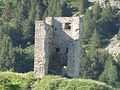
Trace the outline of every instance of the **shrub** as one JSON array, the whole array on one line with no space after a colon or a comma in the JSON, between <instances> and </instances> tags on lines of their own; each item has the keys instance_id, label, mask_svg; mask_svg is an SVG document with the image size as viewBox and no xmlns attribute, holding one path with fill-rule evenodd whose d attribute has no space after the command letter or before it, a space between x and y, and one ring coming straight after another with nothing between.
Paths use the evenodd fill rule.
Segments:
<instances>
[{"instance_id":1,"label":"shrub","mask_svg":"<svg viewBox=\"0 0 120 90\"><path fill-rule=\"evenodd\" d=\"M110 86L106 85L106 84L91 80L77 79L68 79L56 76L45 76L42 80L38 80L33 86L33 90L115 90Z\"/></svg>"},{"instance_id":2,"label":"shrub","mask_svg":"<svg viewBox=\"0 0 120 90\"><path fill-rule=\"evenodd\" d=\"M0 90L26 90L31 84L33 80L34 82L33 78L34 80L34 76L33 73L29 72L31 73L24 74L20 74L11 72L0 72Z\"/></svg>"}]
</instances>

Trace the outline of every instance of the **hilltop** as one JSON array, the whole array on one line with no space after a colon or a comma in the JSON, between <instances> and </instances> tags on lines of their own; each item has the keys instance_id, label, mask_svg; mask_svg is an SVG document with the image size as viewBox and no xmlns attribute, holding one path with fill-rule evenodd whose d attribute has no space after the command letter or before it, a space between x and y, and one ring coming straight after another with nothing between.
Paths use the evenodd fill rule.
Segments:
<instances>
[{"instance_id":1,"label":"hilltop","mask_svg":"<svg viewBox=\"0 0 120 90\"><path fill-rule=\"evenodd\" d=\"M0 75L0 89L3 90L25 90L29 89L36 90L115 90L114 88L110 86L100 82L92 80L80 79L69 79L58 76L50 75L46 76L42 79L38 80L35 79L33 73L31 72L32 73L21 74L10 72L1 72Z\"/></svg>"}]
</instances>

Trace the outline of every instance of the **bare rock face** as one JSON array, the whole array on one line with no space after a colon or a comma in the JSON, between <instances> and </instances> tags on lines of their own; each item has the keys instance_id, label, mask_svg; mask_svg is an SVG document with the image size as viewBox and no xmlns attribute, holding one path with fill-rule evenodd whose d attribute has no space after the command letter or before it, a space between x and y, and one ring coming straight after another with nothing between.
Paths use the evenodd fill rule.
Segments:
<instances>
[{"instance_id":1,"label":"bare rock face","mask_svg":"<svg viewBox=\"0 0 120 90\"><path fill-rule=\"evenodd\" d=\"M109 0L109 2L111 6L120 8L120 0ZM93 2L91 3L98 1L100 5L104 7L106 2L106 0L89 0L89 2Z\"/></svg>"},{"instance_id":2,"label":"bare rock face","mask_svg":"<svg viewBox=\"0 0 120 90\"><path fill-rule=\"evenodd\" d=\"M116 36L112 38L110 44L104 49L107 51L111 54L112 54L113 57L115 57L119 55L120 53L120 41L117 40L117 36Z\"/></svg>"}]
</instances>

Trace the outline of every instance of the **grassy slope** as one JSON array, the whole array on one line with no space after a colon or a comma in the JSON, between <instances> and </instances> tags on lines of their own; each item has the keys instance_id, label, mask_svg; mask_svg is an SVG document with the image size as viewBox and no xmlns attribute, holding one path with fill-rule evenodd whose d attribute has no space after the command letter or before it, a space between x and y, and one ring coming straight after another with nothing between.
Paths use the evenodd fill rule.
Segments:
<instances>
[{"instance_id":1,"label":"grassy slope","mask_svg":"<svg viewBox=\"0 0 120 90\"><path fill-rule=\"evenodd\" d=\"M91 80L79 79L69 79L58 76L54 76L50 75L44 77L43 79L39 80L36 81L32 72L24 74L20 74L11 72L0 72L0 90L27 90L27 88L31 86L32 88L32 90L115 90L110 86L106 85L106 84Z\"/></svg>"},{"instance_id":2,"label":"grassy slope","mask_svg":"<svg viewBox=\"0 0 120 90\"><path fill-rule=\"evenodd\" d=\"M110 86L106 85L105 83L101 83L96 81L91 80L79 79L67 79L62 77L56 76L46 76L41 80L36 82L33 87L33 90L116 90L114 89Z\"/></svg>"},{"instance_id":3,"label":"grassy slope","mask_svg":"<svg viewBox=\"0 0 120 90\"><path fill-rule=\"evenodd\" d=\"M27 88L31 85L34 80L34 76L32 72L30 72L25 74L21 74L10 72L0 72L0 90L27 90Z\"/></svg>"}]
</instances>

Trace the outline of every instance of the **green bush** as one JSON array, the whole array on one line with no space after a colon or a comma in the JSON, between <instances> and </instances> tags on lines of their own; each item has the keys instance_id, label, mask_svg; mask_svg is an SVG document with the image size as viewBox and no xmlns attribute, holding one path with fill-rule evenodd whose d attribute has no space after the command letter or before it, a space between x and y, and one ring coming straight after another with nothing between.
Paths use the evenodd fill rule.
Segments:
<instances>
[{"instance_id":1,"label":"green bush","mask_svg":"<svg viewBox=\"0 0 120 90\"><path fill-rule=\"evenodd\" d=\"M91 80L79 79L69 79L58 76L46 76L42 79L41 80L39 79L35 82L34 74L31 72L25 74L21 74L10 72L0 72L0 90L27 90L30 86L32 89L33 90L115 90L110 86L106 85L106 84Z\"/></svg>"},{"instance_id":2,"label":"green bush","mask_svg":"<svg viewBox=\"0 0 120 90\"><path fill-rule=\"evenodd\" d=\"M0 90L27 90L27 89L32 83L33 80L34 82L34 76L32 72L25 74L21 74L10 72L0 72Z\"/></svg>"},{"instance_id":3,"label":"green bush","mask_svg":"<svg viewBox=\"0 0 120 90\"><path fill-rule=\"evenodd\" d=\"M68 79L56 76L45 76L42 80L38 80L33 86L33 90L115 90L110 86L106 85L106 84L91 80L77 79Z\"/></svg>"}]
</instances>

